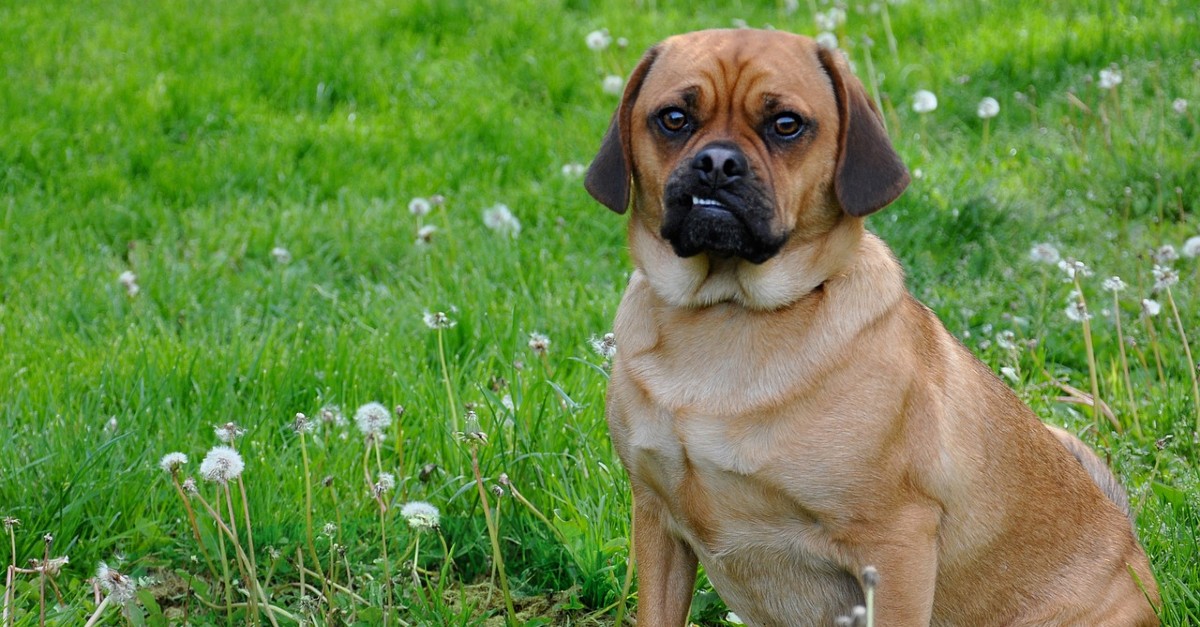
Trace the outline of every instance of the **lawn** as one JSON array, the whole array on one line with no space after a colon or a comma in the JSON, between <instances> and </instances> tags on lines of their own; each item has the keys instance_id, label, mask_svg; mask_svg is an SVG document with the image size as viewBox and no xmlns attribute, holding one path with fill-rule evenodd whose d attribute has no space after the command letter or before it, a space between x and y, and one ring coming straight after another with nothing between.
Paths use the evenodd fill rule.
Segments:
<instances>
[{"instance_id":1,"label":"lawn","mask_svg":"<svg viewBox=\"0 0 1200 627\"><path fill-rule=\"evenodd\" d=\"M1102 452L1130 491L1139 529L1164 596L1164 625L1200 625L1200 415L1195 382L1200 336L1200 206L1200 3L1176 0L850 2L839 17L828 1L766 2L369 0L229 2L48 1L0 3L0 429L0 517L4 517L5 608L13 625L80 624L98 612L102 624L502 624L510 610L528 625L607 625L636 609L636 585L623 595L629 554L629 496L602 419L608 357L599 350L630 271L622 221L584 193L581 179L619 98L612 93L646 48L672 33L711 27L771 27L812 35L828 27L884 110L890 133L915 178L906 194L867 223L891 245L908 271L909 288L1049 423L1066 426ZM725 609L701 576L692 615L700 625L724 625ZM1087 264L1074 283L1047 256L1051 251ZM936 109L913 110L919 89L936 94ZM1092 380L1113 418L1091 412ZM164 470L159 462L170 452L185 453L189 463ZM995 98L998 115L979 117L982 99Z\"/></svg>"}]
</instances>

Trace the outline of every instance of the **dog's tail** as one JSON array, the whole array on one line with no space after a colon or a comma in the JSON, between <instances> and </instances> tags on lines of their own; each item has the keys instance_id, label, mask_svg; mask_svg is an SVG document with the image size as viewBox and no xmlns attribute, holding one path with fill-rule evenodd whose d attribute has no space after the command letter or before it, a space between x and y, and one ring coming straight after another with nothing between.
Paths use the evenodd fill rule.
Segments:
<instances>
[{"instance_id":1,"label":"dog's tail","mask_svg":"<svg viewBox=\"0 0 1200 627\"><path fill-rule=\"evenodd\" d=\"M1132 515L1127 494L1107 465L1085 444L1077 437L1065 430L1049 425L1045 425L1051 432L1079 462L1102 492L1132 520Z\"/></svg>"}]
</instances>

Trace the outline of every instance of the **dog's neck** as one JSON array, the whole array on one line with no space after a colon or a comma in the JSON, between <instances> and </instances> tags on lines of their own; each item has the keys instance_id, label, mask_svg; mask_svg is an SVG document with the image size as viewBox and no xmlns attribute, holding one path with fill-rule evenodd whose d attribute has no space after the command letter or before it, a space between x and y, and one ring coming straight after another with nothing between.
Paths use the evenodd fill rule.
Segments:
<instances>
[{"instance_id":1,"label":"dog's neck","mask_svg":"<svg viewBox=\"0 0 1200 627\"><path fill-rule=\"evenodd\" d=\"M759 265L739 258L716 258L705 253L682 259L650 228L636 219L630 220L629 233L631 256L636 266L645 275L654 291L661 299L672 306L690 308L732 303L757 311L769 311L784 308L808 295L845 269L852 262L864 236L862 219L848 217L839 221L827 232L814 239L790 241L776 256Z\"/></svg>"}]
</instances>

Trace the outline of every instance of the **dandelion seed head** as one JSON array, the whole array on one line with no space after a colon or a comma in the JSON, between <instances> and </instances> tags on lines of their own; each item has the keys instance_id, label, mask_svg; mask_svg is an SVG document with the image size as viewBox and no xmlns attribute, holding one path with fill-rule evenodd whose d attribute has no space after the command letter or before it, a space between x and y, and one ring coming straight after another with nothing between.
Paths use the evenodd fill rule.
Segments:
<instances>
[{"instance_id":1,"label":"dandelion seed head","mask_svg":"<svg viewBox=\"0 0 1200 627\"><path fill-rule=\"evenodd\" d=\"M118 605L124 605L133 599L136 585L132 578L126 576L114 569L109 567L105 562L100 562L97 572L97 580L111 600Z\"/></svg>"},{"instance_id":2,"label":"dandelion seed head","mask_svg":"<svg viewBox=\"0 0 1200 627\"><path fill-rule=\"evenodd\" d=\"M401 509L401 517L405 519L412 528L420 530L432 530L438 528L440 521L440 514L437 508L428 502L420 501L413 501L405 504Z\"/></svg>"},{"instance_id":3,"label":"dandelion seed head","mask_svg":"<svg viewBox=\"0 0 1200 627\"><path fill-rule=\"evenodd\" d=\"M621 76L615 75L606 75L602 81L602 89L605 94L618 96L623 93L624 85L624 80Z\"/></svg>"},{"instance_id":4,"label":"dandelion seed head","mask_svg":"<svg viewBox=\"0 0 1200 627\"><path fill-rule=\"evenodd\" d=\"M837 35L830 31L823 31L818 34L815 39L820 48L830 50L836 50L839 46Z\"/></svg>"},{"instance_id":5,"label":"dandelion seed head","mask_svg":"<svg viewBox=\"0 0 1200 627\"><path fill-rule=\"evenodd\" d=\"M1101 69L1098 74L1099 78L1097 85L1102 89L1108 90L1115 87L1123 82L1123 76L1115 62L1107 68Z\"/></svg>"},{"instance_id":6,"label":"dandelion seed head","mask_svg":"<svg viewBox=\"0 0 1200 627\"><path fill-rule=\"evenodd\" d=\"M1181 252L1184 257L1193 258L1200 256L1200 236L1193 236L1185 241L1181 248Z\"/></svg>"},{"instance_id":7,"label":"dandelion seed head","mask_svg":"<svg viewBox=\"0 0 1200 627\"><path fill-rule=\"evenodd\" d=\"M868 588L876 588L879 584L879 575L878 571L874 566L868 565L862 570L862 581L864 586Z\"/></svg>"},{"instance_id":8,"label":"dandelion seed head","mask_svg":"<svg viewBox=\"0 0 1200 627\"><path fill-rule=\"evenodd\" d=\"M600 29L589 32L585 37L585 43L589 49L598 52L602 51L609 47L613 40L607 29Z\"/></svg>"},{"instance_id":9,"label":"dandelion seed head","mask_svg":"<svg viewBox=\"0 0 1200 627\"><path fill-rule=\"evenodd\" d=\"M419 247L427 246L431 244L435 233L438 231L437 227L433 225L422 225L417 229L415 243Z\"/></svg>"},{"instance_id":10,"label":"dandelion seed head","mask_svg":"<svg viewBox=\"0 0 1200 627\"><path fill-rule=\"evenodd\" d=\"M1186 114L1188 106L1188 101L1183 98L1176 98L1172 103L1172 108L1176 114L1181 115Z\"/></svg>"},{"instance_id":11,"label":"dandelion seed head","mask_svg":"<svg viewBox=\"0 0 1200 627\"><path fill-rule=\"evenodd\" d=\"M181 484L181 486L186 493L192 495L198 494L198 488L195 479L191 477L186 477Z\"/></svg>"},{"instance_id":12,"label":"dandelion seed head","mask_svg":"<svg viewBox=\"0 0 1200 627\"><path fill-rule=\"evenodd\" d=\"M1164 244L1156 249L1152 255L1156 264L1167 266L1178 260L1179 254L1173 245L1169 244Z\"/></svg>"},{"instance_id":13,"label":"dandelion seed head","mask_svg":"<svg viewBox=\"0 0 1200 627\"><path fill-rule=\"evenodd\" d=\"M1065 311L1066 315L1072 322L1083 322L1092 318L1085 305L1082 301L1075 300L1069 303Z\"/></svg>"},{"instance_id":14,"label":"dandelion seed head","mask_svg":"<svg viewBox=\"0 0 1200 627\"><path fill-rule=\"evenodd\" d=\"M208 481L223 484L239 477L244 469L244 462L240 454L234 449L228 446L216 446L209 451L201 463L199 471L201 476Z\"/></svg>"},{"instance_id":15,"label":"dandelion seed head","mask_svg":"<svg viewBox=\"0 0 1200 627\"><path fill-rule=\"evenodd\" d=\"M593 336L590 340L590 344L594 352L605 359L611 359L615 356L617 347L614 333L605 333L605 334L599 338Z\"/></svg>"},{"instance_id":16,"label":"dandelion seed head","mask_svg":"<svg viewBox=\"0 0 1200 627\"><path fill-rule=\"evenodd\" d=\"M1057 264L1061 259L1060 253L1055 246L1049 243L1038 243L1033 246L1029 253L1030 259L1038 263Z\"/></svg>"},{"instance_id":17,"label":"dandelion seed head","mask_svg":"<svg viewBox=\"0 0 1200 627\"><path fill-rule=\"evenodd\" d=\"M305 433L311 433L315 428L315 423L302 413L296 413L290 427L298 434Z\"/></svg>"},{"instance_id":18,"label":"dandelion seed head","mask_svg":"<svg viewBox=\"0 0 1200 627\"><path fill-rule=\"evenodd\" d=\"M444 312L440 312L431 313L425 310L423 317L424 324L431 329L446 329L453 328L457 322L451 319Z\"/></svg>"},{"instance_id":19,"label":"dandelion seed head","mask_svg":"<svg viewBox=\"0 0 1200 627\"><path fill-rule=\"evenodd\" d=\"M528 346L535 354L543 356L548 353L551 341L547 336L538 332L531 332L529 335Z\"/></svg>"},{"instance_id":20,"label":"dandelion seed head","mask_svg":"<svg viewBox=\"0 0 1200 627\"><path fill-rule=\"evenodd\" d=\"M336 535L338 529L336 524L332 522L326 522L323 526L321 531L322 535L332 538Z\"/></svg>"},{"instance_id":21,"label":"dandelion seed head","mask_svg":"<svg viewBox=\"0 0 1200 627\"><path fill-rule=\"evenodd\" d=\"M163 456L159 464L160 468L165 472L172 474L176 473L184 465L188 464L188 458L184 453L178 452L172 452Z\"/></svg>"},{"instance_id":22,"label":"dandelion seed head","mask_svg":"<svg viewBox=\"0 0 1200 627\"><path fill-rule=\"evenodd\" d=\"M126 290L128 296L132 297L138 295L140 288L137 282L137 275L132 271L126 270L118 275L118 281Z\"/></svg>"},{"instance_id":23,"label":"dandelion seed head","mask_svg":"<svg viewBox=\"0 0 1200 627\"><path fill-rule=\"evenodd\" d=\"M1118 292L1123 290L1127 287L1124 281L1118 276L1113 276L1106 279L1102 282L1102 287L1106 290L1113 292Z\"/></svg>"},{"instance_id":24,"label":"dandelion seed head","mask_svg":"<svg viewBox=\"0 0 1200 627\"><path fill-rule=\"evenodd\" d=\"M1179 279L1178 271L1167 266L1155 265L1152 272L1155 279L1154 288L1156 291L1165 289L1177 283Z\"/></svg>"},{"instance_id":25,"label":"dandelion seed head","mask_svg":"<svg viewBox=\"0 0 1200 627\"><path fill-rule=\"evenodd\" d=\"M1015 350L1017 346L1015 333L1010 330L1004 330L996 334L996 343L999 348L1006 350Z\"/></svg>"},{"instance_id":26,"label":"dandelion seed head","mask_svg":"<svg viewBox=\"0 0 1200 627\"><path fill-rule=\"evenodd\" d=\"M582 164L573 162L562 165L561 172L562 176L569 178L577 178L581 176L586 172L586 167Z\"/></svg>"},{"instance_id":27,"label":"dandelion seed head","mask_svg":"<svg viewBox=\"0 0 1200 627\"><path fill-rule=\"evenodd\" d=\"M912 108L914 112L921 114L928 113L936 110L938 103L936 95L927 90L918 90L913 96Z\"/></svg>"},{"instance_id":28,"label":"dandelion seed head","mask_svg":"<svg viewBox=\"0 0 1200 627\"><path fill-rule=\"evenodd\" d=\"M377 402L369 402L359 407L354 418L357 427L365 436L380 436L386 428L390 427L392 420L392 414L385 406Z\"/></svg>"},{"instance_id":29,"label":"dandelion seed head","mask_svg":"<svg viewBox=\"0 0 1200 627\"><path fill-rule=\"evenodd\" d=\"M395 488L396 482L395 476L391 473L382 472L378 474L377 481L374 486L374 491L376 496L381 495Z\"/></svg>"},{"instance_id":30,"label":"dandelion seed head","mask_svg":"<svg viewBox=\"0 0 1200 627\"><path fill-rule=\"evenodd\" d=\"M284 265L290 263L292 260L292 256L289 250L281 246L277 246L271 249L270 253L275 262Z\"/></svg>"},{"instance_id":31,"label":"dandelion seed head","mask_svg":"<svg viewBox=\"0 0 1200 627\"><path fill-rule=\"evenodd\" d=\"M986 97L981 100L977 106L977 114L980 119L989 119L998 115L1000 108L999 102L994 97Z\"/></svg>"},{"instance_id":32,"label":"dandelion seed head","mask_svg":"<svg viewBox=\"0 0 1200 627\"><path fill-rule=\"evenodd\" d=\"M521 224L519 220L512 212L508 206L502 203L499 203L483 211L483 221L486 227L495 232L501 235L506 235L514 239L518 237L521 231Z\"/></svg>"},{"instance_id":33,"label":"dandelion seed head","mask_svg":"<svg viewBox=\"0 0 1200 627\"><path fill-rule=\"evenodd\" d=\"M1009 366L1005 366L1000 368L1001 374L1010 380L1014 382L1018 382L1019 378L1017 372L1015 368Z\"/></svg>"},{"instance_id":34,"label":"dandelion seed head","mask_svg":"<svg viewBox=\"0 0 1200 627\"><path fill-rule=\"evenodd\" d=\"M1071 258L1061 260L1057 263L1057 267L1065 273L1068 280L1073 280L1077 276L1081 278L1086 278L1092 276L1092 271L1085 263Z\"/></svg>"},{"instance_id":35,"label":"dandelion seed head","mask_svg":"<svg viewBox=\"0 0 1200 627\"><path fill-rule=\"evenodd\" d=\"M10 530L16 527L21 525L21 521L14 517L8 516L4 516L1 520L6 530Z\"/></svg>"},{"instance_id":36,"label":"dandelion seed head","mask_svg":"<svg viewBox=\"0 0 1200 627\"><path fill-rule=\"evenodd\" d=\"M1158 301L1150 299L1143 299L1141 302L1142 311L1145 316L1150 317L1158 316L1161 311L1162 306Z\"/></svg>"},{"instance_id":37,"label":"dandelion seed head","mask_svg":"<svg viewBox=\"0 0 1200 627\"><path fill-rule=\"evenodd\" d=\"M408 202L408 210L413 216L420 217L426 216L432 211L433 205L428 199L421 197L415 197Z\"/></svg>"},{"instance_id":38,"label":"dandelion seed head","mask_svg":"<svg viewBox=\"0 0 1200 627\"><path fill-rule=\"evenodd\" d=\"M221 425L214 426L214 432L219 441L226 443L232 443L238 438L245 434L246 430L231 421Z\"/></svg>"}]
</instances>

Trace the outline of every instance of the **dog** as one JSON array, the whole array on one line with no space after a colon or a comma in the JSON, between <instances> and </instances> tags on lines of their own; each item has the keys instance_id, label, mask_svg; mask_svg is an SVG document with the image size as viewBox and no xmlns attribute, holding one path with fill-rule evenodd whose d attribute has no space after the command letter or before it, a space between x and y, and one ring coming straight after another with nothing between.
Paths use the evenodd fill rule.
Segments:
<instances>
[{"instance_id":1,"label":"dog","mask_svg":"<svg viewBox=\"0 0 1200 627\"><path fill-rule=\"evenodd\" d=\"M1157 625L1158 593L1147 556L1138 544L1119 483L1094 453L1066 431L1052 431L905 289L902 269L886 244L864 229L864 218L898 198L910 177L886 135L881 115L838 51L820 48L812 39L782 32L738 29L703 31L672 37L651 48L635 68L584 183L592 197L619 214L633 206L626 229L634 269L613 323L617 345L606 402L611 438L632 483L635 560L639 571L638 625L652 627L685 625L699 562L722 599L748 626L826 626L865 601L863 569L873 565L880 575L873 602L878 626Z\"/></svg>"}]
</instances>

